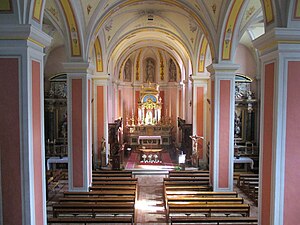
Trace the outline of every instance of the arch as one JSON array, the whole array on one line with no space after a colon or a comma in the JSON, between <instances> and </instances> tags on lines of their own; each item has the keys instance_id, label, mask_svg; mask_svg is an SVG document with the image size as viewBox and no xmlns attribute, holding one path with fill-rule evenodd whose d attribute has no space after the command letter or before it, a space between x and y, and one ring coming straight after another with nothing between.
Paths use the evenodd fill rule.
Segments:
<instances>
[{"instance_id":1,"label":"arch","mask_svg":"<svg viewBox=\"0 0 300 225\"><path fill-rule=\"evenodd\" d=\"M78 27L76 18L71 4L69 0L62 1L62 0L58 2L60 2L60 5L62 9L62 11L65 16L64 18L66 23L65 24L67 28L69 37L69 41L70 53L71 57L81 57L82 55L80 32Z\"/></svg>"},{"instance_id":2,"label":"arch","mask_svg":"<svg viewBox=\"0 0 300 225\"><path fill-rule=\"evenodd\" d=\"M219 46L220 44L219 57L219 61L232 61L232 54L237 45L237 39L239 31L239 28L238 30L240 24L248 1L240 0L236 0L231 3L231 4L226 14L225 21L222 28L220 41Z\"/></svg>"},{"instance_id":3,"label":"arch","mask_svg":"<svg viewBox=\"0 0 300 225\"><path fill-rule=\"evenodd\" d=\"M109 18L117 11L127 6L137 4L141 1L139 0L134 0L128 1L130 0L126 1L123 1L109 6L101 16L95 20L93 24L88 23L86 46L87 49L92 47L91 42L93 41L93 37L97 35L98 34L100 29L108 18ZM207 38L212 53L214 56L215 50L215 32L213 29L213 25L211 24L205 24L202 19L200 14L198 15L192 7L186 8L187 4L183 5L184 4L180 1L173 1L164 0L160 1L156 1L158 2L162 2L174 5L184 10L193 17Z\"/></svg>"}]
</instances>

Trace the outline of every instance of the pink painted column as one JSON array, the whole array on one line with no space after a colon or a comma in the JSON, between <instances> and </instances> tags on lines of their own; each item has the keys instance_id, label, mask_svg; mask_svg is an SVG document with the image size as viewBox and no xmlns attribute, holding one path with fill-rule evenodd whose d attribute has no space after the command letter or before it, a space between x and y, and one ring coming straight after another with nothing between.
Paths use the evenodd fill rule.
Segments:
<instances>
[{"instance_id":1,"label":"pink painted column","mask_svg":"<svg viewBox=\"0 0 300 225\"><path fill-rule=\"evenodd\" d=\"M212 131L211 138L210 161L211 181L214 191L233 191L233 149L234 137L233 133L234 117L234 94L235 72L238 68L238 65L228 64L212 64L207 68L211 75L211 89L213 90L211 102L212 106L211 110L212 112L212 120L211 118L212 125L211 129Z\"/></svg>"},{"instance_id":2,"label":"pink painted column","mask_svg":"<svg viewBox=\"0 0 300 225\"><path fill-rule=\"evenodd\" d=\"M299 90L300 82L300 45L294 43L299 43L300 37L300 29L275 28L257 39L254 43L261 53L261 75L262 79L261 92L261 117L260 164L259 220L260 225L281 225L298 224L299 218L298 213L300 209L297 199L297 193L300 182L300 176L298 171L300 160L300 154L299 150L300 142L300 119L299 115L300 107L299 102L300 94ZM273 46L269 43L276 43Z\"/></svg>"},{"instance_id":3,"label":"pink painted column","mask_svg":"<svg viewBox=\"0 0 300 225\"><path fill-rule=\"evenodd\" d=\"M201 166L205 167L208 165L207 158L207 151L206 147L207 141L206 134L207 118L206 111L207 89L207 83L208 85L207 79L204 79L199 76L194 76L192 77L193 83L193 135L195 135L203 137L205 139L199 139L198 144L198 158L199 166Z\"/></svg>"},{"instance_id":4,"label":"pink painted column","mask_svg":"<svg viewBox=\"0 0 300 225\"><path fill-rule=\"evenodd\" d=\"M0 34L1 39L0 44L0 81L1 85L0 94L0 188L0 224L18 224L23 225L30 224L34 224L38 225L47 224L46 211L45 162L44 137L44 115L43 62L44 53L42 45L46 45L50 44L51 38L42 32L36 29L30 29L28 25L16 26L11 25L4 31L2 26ZM5 34L9 37L15 36L14 40L5 40ZM36 41L36 43L29 41L31 39Z\"/></svg>"},{"instance_id":5,"label":"pink painted column","mask_svg":"<svg viewBox=\"0 0 300 225\"><path fill-rule=\"evenodd\" d=\"M88 73L88 64L84 63L63 63L64 67L68 75L68 152L68 158L69 156L68 165L69 189L71 191L88 191L92 181L92 127L91 123L92 117L91 110L92 106L91 100L92 82Z\"/></svg>"},{"instance_id":6,"label":"pink painted column","mask_svg":"<svg viewBox=\"0 0 300 225\"><path fill-rule=\"evenodd\" d=\"M101 162L102 167L108 163L109 148L108 141L108 101L112 104L115 104L114 108L120 109L117 105L116 99L121 96L120 95L117 90L114 91L118 94L114 96L114 97L110 95L108 100L108 81L109 77L106 77L99 78L94 78L94 84L95 92L94 99L96 100L95 105L95 116L94 120L95 140L99 140L93 145L98 147L94 151L98 152L96 154ZM105 152L100 152L101 142L105 138ZM111 115L110 118L112 121L119 116L118 115ZM114 112L117 114L121 112ZM119 105L120 107L120 102Z\"/></svg>"}]
</instances>

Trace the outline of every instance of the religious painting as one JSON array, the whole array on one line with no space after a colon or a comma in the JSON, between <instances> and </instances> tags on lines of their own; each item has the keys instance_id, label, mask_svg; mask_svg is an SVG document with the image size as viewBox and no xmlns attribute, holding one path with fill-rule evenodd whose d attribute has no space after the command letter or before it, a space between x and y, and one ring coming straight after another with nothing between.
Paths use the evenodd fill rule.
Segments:
<instances>
[{"instance_id":1,"label":"religious painting","mask_svg":"<svg viewBox=\"0 0 300 225\"><path fill-rule=\"evenodd\" d=\"M155 63L154 59L150 58L147 58L145 64L146 62L145 67L145 75L144 82L150 83L154 83L155 81Z\"/></svg>"},{"instance_id":2,"label":"religious painting","mask_svg":"<svg viewBox=\"0 0 300 225\"><path fill-rule=\"evenodd\" d=\"M132 72L132 63L130 59L128 59L125 64L124 69L124 73L123 80L126 82L131 82Z\"/></svg>"},{"instance_id":3,"label":"religious painting","mask_svg":"<svg viewBox=\"0 0 300 225\"><path fill-rule=\"evenodd\" d=\"M177 70L175 62L174 63L173 59L170 59L169 62L169 82L176 82L177 80Z\"/></svg>"}]
</instances>

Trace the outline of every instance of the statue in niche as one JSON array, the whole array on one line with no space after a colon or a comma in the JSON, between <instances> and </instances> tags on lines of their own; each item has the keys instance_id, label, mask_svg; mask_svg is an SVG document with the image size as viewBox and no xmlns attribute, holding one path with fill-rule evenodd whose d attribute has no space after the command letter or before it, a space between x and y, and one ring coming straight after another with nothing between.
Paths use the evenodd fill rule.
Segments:
<instances>
[{"instance_id":1,"label":"statue in niche","mask_svg":"<svg viewBox=\"0 0 300 225\"><path fill-rule=\"evenodd\" d=\"M173 60L171 58L169 61L169 81L172 82L176 82L177 73L176 66Z\"/></svg>"},{"instance_id":2,"label":"statue in niche","mask_svg":"<svg viewBox=\"0 0 300 225\"><path fill-rule=\"evenodd\" d=\"M153 59L147 59L146 64L146 77L145 81L148 82L154 82L155 71L155 67Z\"/></svg>"},{"instance_id":3,"label":"statue in niche","mask_svg":"<svg viewBox=\"0 0 300 225\"><path fill-rule=\"evenodd\" d=\"M125 64L124 69L124 81L126 81L130 82L131 80L131 66L132 64L130 59L128 59Z\"/></svg>"}]
</instances>

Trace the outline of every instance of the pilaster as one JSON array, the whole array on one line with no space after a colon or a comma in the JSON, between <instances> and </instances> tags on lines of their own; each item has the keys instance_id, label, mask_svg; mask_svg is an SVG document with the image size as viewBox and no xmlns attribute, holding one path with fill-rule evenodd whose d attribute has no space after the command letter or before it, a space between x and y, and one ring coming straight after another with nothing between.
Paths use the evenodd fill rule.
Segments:
<instances>
[{"instance_id":1,"label":"pilaster","mask_svg":"<svg viewBox=\"0 0 300 225\"><path fill-rule=\"evenodd\" d=\"M192 111L193 119L192 117L193 131L193 135L195 135L203 137L204 139L200 139L198 143L199 163L203 164L203 165L207 164L207 136L206 138L207 130L206 131L207 123L207 103L206 105L207 99L208 79L206 78L202 78L199 76L192 76L191 78L193 86L193 100L192 104L193 108L192 107L193 113Z\"/></svg>"},{"instance_id":2,"label":"pilaster","mask_svg":"<svg viewBox=\"0 0 300 225\"><path fill-rule=\"evenodd\" d=\"M295 188L300 182L300 178L294 167L300 163L300 155L297 147L300 143L299 138L300 133L299 128L300 120L298 114L300 109L299 104L299 90L300 81L297 73L300 69L300 30L292 28L275 28L256 40L253 44L260 50L261 56L261 85L262 89L261 94L261 125L260 129L261 133L260 142L260 181L259 204L259 223L262 224L278 225L298 223L297 218L297 212L300 210L294 197L297 193Z\"/></svg>"},{"instance_id":3,"label":"pilaster","mask_svg":"<svg viewBox=\"0 0 300 225\"><path fill-rule=\"evenodd\" d=\"M40 30L30 25L10 25L0 25L0 83L2 84L0 93L1 97L0 102L0 125L3 129L0 131L1 179L0 224L20 224L24 225L31 224L47 224L46 201L45 164L44 137L44 79L43 74L44 66L43 53L44 47L50 44L51 38Z\"/></svg>"},{"instance_id":4,"label":"pilaster","mask_svg":"<svg viewBox=\"0 0 300 225\"><path fill-rule=\"evenodd\" d=\"M234 64L224 64L212 64L207 68L211 75L211 87L212 91L211 96L211 113L212 111L211 120L211 139L210 162L211 183L212 183L214 191L233 191L233 161L234 129L234 96L235 72L239 66Z\"/></svg>"},{"instance_id":5,"label":"pilaster","mask_svg":"<svg viewBox=\"0 0 300 225\"><path fill-rule=\"evenodd\" d=\"M94 83L94 96L93 94L94 102L94 142L95 150L94 148L95 159L103 166L108 164L108 159L110 150L108 143L108 125L109 121L108 114L108 101L110 101L110 104L116 104L111 97L111 95L109 100L108 97L108 89L110 76L103 76L101 77L96 77L93 79ZM101 140L105 141L104 145L105 147L105 159L101 155ZM118 88L117 90L116 89L118 95Z\"/></svg>"},{"instance_id":6,"label":"pilaster","mask_svg":"<svg viewBox=\"0 0 300 225\"><path fill-rule=\"evenodd\" d=\"M90 76L89 64L84 62L80 63L76 62L77 63L65 63L63 64L67 74L68 94L68 155L69 159L68 164L69 190L72 191L88 191L92 181L92 140L91 111L92 109L91 104L92 84Z\"/></svg>"}]
</instances>

